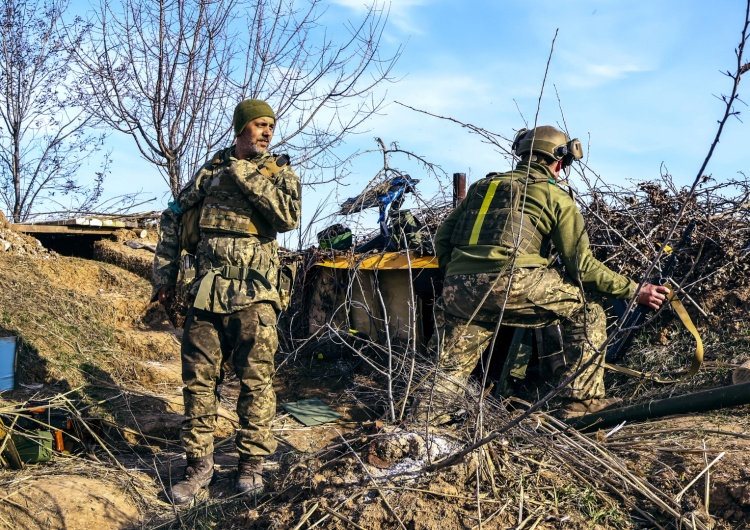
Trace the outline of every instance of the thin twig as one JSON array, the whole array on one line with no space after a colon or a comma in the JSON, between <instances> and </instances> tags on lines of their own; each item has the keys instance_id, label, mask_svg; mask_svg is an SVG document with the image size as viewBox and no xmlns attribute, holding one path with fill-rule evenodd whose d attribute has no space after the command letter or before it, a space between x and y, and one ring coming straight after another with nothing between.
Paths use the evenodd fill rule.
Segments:
<instances>
[{"instance_id":1,"label":"thin twig","mask_svg":"<svg viewBox=\"0 0 750 530\"><path fill-rule=\"evenodd\" d=\"M406 527L388 501L386 496L380 488L359 456L351 447L348 442L338 430L334 428L341 439L348 449L354 456L359 463L362 469L366 474L391 513L396 519L402 529L406 530Z\"/></svg>"}]
</instances>

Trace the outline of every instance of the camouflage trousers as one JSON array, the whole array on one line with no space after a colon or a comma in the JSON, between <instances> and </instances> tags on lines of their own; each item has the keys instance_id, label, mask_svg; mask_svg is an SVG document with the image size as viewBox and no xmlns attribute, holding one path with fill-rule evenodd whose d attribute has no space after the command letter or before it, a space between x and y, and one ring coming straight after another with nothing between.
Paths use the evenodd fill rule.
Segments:
<instances>
[{"instance_id":1,"label":"camouflage trousers","mask_svg":"<svg viewBox=\"0 0 750 530\"><path fill-rule=\"evenodd\" d=\"M606 316L601 306L588 300L585 304L582 290L556 268L521 268L515 270L510 283L507 273L488 273L449 276L445 279L442 296L442 315L438 314L438 336L433 338L442 342L438 362L438 377L433 391L438 401L455 401L456 396L462 396L469 377L492 340L498 319L502 317L502 324L515 327L536 328L561 324L563 337L563 351L546 353L540 360L545 372L552 375L552 386L572 374L596 355L596 360L569 384L559 395L576 400L592 399L604 397L603 369L603 355L597 352L606 339Z\"/></svg>"},{"instance_id":2,"label":"camouflage trousers","mask_svg":"<svg viewBox=\"0 0 750 530\"><path fill-rule=\"evenodd\" d=\"M220 314L194 309L189 311L184 330L181 352L185 417L181 429L181 441L189 458L198 458L213 453L213 435L216 423L218 400L217 386L222 376L222 365L229 360L240 382L240 391L236 410L241 425L236 437L236 445L240 455L265 456L274 452L277 445L271 431L271 424L275 415L276 399L272 383L274 371L274 355L278 346L275 311L270 303L259 302L231 314Z\"/></svg>"}]
</instances>

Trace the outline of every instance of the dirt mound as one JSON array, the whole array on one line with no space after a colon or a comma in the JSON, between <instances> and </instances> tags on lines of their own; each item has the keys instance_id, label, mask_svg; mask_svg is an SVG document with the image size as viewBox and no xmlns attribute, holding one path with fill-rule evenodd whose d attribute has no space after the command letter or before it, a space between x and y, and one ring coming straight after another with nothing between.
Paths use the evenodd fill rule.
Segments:
<instances>
[{"instance_id":1,"label":"dirt mound","mask_svg":"<svg viewBox=\"0 0 750 530\"><path fill-rule=\"evenodd\" d=\"M50 254L53 259L37 259L28 253L19 255L0 251L0 334L19 337L17 389L0 396L0 413L6 426L26 417L25 403L29 401L53 405L56 411L81 423L83 416L76 408L83 408L89 429L75 431L74 459L55 456L50 463L28 466L21 472L4 471L0 476L1 496L7 499L0 508L1 521L17 521L16 528L141 528L141 517L133 499L142 505L145 497L151 518L169 508L156 497L161 488L135 470L142 469L138 459L131 464L132 471L118 470L111 459L114 454L153 454L178 445L181 416L181 381L179 363L179 342L175 331L163 314L149 304L150 286L146 280L111 264ZM107 460L106 473L98 473L97 459ZM233 425L224 419L223 434L232 435ZM43 427L48 419L42 416L31 428Z\"/></svg>"},{"instance_id":2,"label":"dirt mound","mask_svg":"<svg viewBox=\"0 0 750 530\"><path fill-rule=\"evenodd\" d=\"M122 486L116 486L110 482L84 476L69 475L65 476L49 475L29 479L13 487L0 489L5 502L0 503L0 516L6 524L13 522L13 528L28 530L89 530L96 528L111 530L130 529L140 526L142 519L137 508Z\"/></svg>"},{"instance_id":3,"label":"dirt mound","mask_svg":"<svg viewBox=\"0 0 750 530\"><path fill-rule=\"evenodd\" d=\"M152 326L156 318L149 302L151 288L148 282L120 268L100 262L54 255L54 259L35 259L30 256L12 256L8 253L0 253L0 330L6 335L15 335L21 338L22 347L19 357L19 378L22 383L39 383L65 380L70 385L80 384L84 379L78 370L85 365L102 366L115 380L131 380L139 372L133 368L143 361L163 360L180 356L174 328L162 317L162 326Z\"/></svg>"},{"instance_id":4,"label":"dirt mound","mask_svg":"<svg viewBox=\"0 0 750 530\"><path fill-rule=\"evenodd\" d=\"M735 327L732 323L742 319L734 318L739 315L747 314L750 309L750 286L730 290L719 288L705 294L703 298L704 308L713 315L715 321L721 321L726 326L731 328Z\"/></svg>"},{"instance_id":5,"label":"dirt mound","mask_svg":"<svg viewBox=\"0 0 750 530\"><path fill-rule=\"evenodd\" d=\"M94 243L94 258L100 261L110 263L129 271L149 281L151 280L154 257L154 251L157 241L157 235L155 231L141 230L137 231L129 230L119 230L109 239L103 239Z\"/></svg>"},{"instance_id":6,"label":"dirt mound","mask_svg":"<svg viewBox=\"0 0 750 530\"><path fill-rule=\"evenodd\" d=\"M50 252L36 239L13 230L12 225L8 223L1 211L0 214L0 253L8 253L17 256L27 256L49 258L55 254Z\"/></svg>"}]
</instances>

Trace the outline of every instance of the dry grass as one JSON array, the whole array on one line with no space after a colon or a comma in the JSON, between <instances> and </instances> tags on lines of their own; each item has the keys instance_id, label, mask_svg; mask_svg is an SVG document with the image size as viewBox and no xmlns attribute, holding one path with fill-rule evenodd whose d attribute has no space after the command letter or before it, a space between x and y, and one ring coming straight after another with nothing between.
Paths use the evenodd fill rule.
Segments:
<instances>
[{"instance_id":1,"label":"dry grass","mask_svg":"<svg viewBox=\"0 0 750 530\"><path fill-rule=\"evenodd\" d=\"M348 415L341 438L328 428L289 427L289 417L277 417L276 430L282 447L266 469L270 494L256 501L231 496L231 427L223 431L219 454L228 459L218 469L218 483L192 507L176 511L165 500L170 476L177 478L182 460L174 422L159 433L144 429L139 421L152 412L174 418L173 400L140 376L137 361L160 359L158 347L137 348L149 331L140 323L150 286L114 266L65 258L0 260L0 325L3 333L22 336L21 382L45 382L44 393L31 397L48 401L90 426L103 429L76 458L58 457L51 464L0 474L0 484L12 491L31 477L52 474L87 476L117 484L144 515L141 528L427 528L438 524L443 528L728 528L749 519L743 497L729 485L744 478L747 417L728 413L701 416L700 423L630 425L607 437L605 432L585 435L566 428L541 408L518 419L533 404L514 399L500 402L472 382L462 405L468 416L448 429L427 429L409 422L407 393L432 380L432 366L411 338L376 344L337 330L332 321L318 336L310 337L305 330L307 291L317 255L308 256L293 308L285 317L276 383L283 398L296 398L302 386L327 398L338 411L358 411L357 420ZM732 367L746 360L748 324L736 310L724 313L717 304L711 320L698 319L706 345L708 368L688 384L668 387L610 376L611 392L637 402L726 383ZM709 237L704 229L681 255L680 275L692 274L688 289L700 305L716 299L716 287L702 289L721 273L736 275L746 264L748 254L707 252ZM673 374L686 364L690 338L668 319L658 319L654 333L640 335L626 360L633 367ZM455 445L397 473L414 455L392 449L417 435L427 451L447 436ZM484 440L460 464L440 469L440 459ZM743 307L748 294L741 278L734 278L733 288L723 291ZM21 413L30 396L5 404L0 415L9 419ZM613 239L606 245L597 234L598 252L608 253L624 242ZM739 222L730 214L719 217L738 231L745 212L741 210ZM318 361L312 352L334 356L333 361ZM609 209L613 225L633 216L617 216ZM316 446L302 447L298 440L319 440ZM226 395L225 406L231 410L233 395ZM730 322L728 334L716 322ZM704 472L723 451L725 455Z\"/></svg>"}]
</instances>

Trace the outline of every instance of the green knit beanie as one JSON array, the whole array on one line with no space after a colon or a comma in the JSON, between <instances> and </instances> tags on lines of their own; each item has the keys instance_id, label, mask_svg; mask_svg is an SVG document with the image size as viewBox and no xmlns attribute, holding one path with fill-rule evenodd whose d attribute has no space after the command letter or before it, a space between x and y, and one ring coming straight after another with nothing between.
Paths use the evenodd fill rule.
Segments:
<instances>
[{"instance_id":1,"label":"green knit beanie","mask_svg":"<svg viewBox=\"0 0 750 530\"><path fill-rule=\"evenodd\" d=\"M274 112L270 106L264 101L256 99L248 99L239 103L234 110L233 122L235 137L239 136L249 122L261 117L268 117L276 119Z\"/></svg>"}]
</instances>

